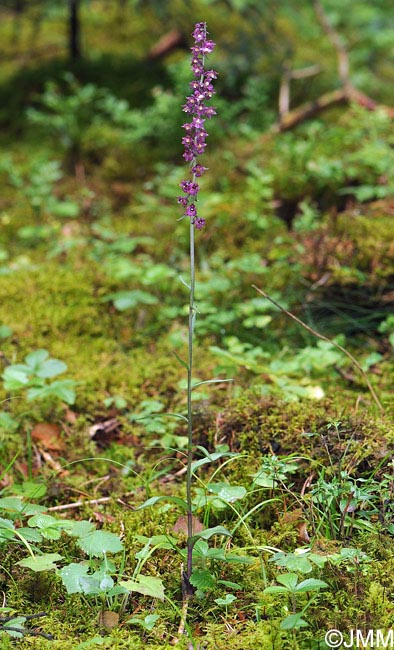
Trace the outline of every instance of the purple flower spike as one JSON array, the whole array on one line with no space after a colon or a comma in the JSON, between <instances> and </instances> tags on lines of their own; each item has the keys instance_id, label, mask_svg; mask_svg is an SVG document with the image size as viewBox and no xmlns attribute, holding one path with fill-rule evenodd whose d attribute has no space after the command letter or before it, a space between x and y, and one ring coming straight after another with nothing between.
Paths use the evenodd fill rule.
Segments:
<instances>
[{"instance_id":1,"label":"purple flower spike","mask_svg":"<svg viewBox=\"0 0 394 650\"><path fill-rule=\"evenodd\" d=\"M205 122L216 114L214 107L205 105L215 94L212 82L217 78L217 73L213 70L204 70L206 56L212 53L215 43L207 38L207 27L205 22L196 23L193 33L194 43L192 49L191 69L195 79L189 84L192 91L182 108L184 112L192 116L190 122L185 123L182 127L185 131L185 136L181 139L184 146L183 158L190 163L192 179L181 181L180 186L185 195L177 198L177 202L185 208L184 216L188 216L196 229L203 229L206 220L197 215L196 203L198 199L199 186L196 180L204 174L207 168L197 162L197 157L205 152L206 144L205 140L208 134L205 128Z\"/></svg>"}]
</instances>

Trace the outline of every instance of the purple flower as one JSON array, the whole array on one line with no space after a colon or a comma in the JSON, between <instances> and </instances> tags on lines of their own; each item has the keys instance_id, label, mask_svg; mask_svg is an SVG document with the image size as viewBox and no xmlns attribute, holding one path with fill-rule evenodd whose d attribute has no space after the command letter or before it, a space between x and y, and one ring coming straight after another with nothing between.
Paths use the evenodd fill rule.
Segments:
<instances>
[{"instance_id":1,"label":"purple flower","mask_svg":"<svg viewBox=\"0 0 394 650\"><path fill-rule=\"evenodd\" d=\"M217 114L213 106L207 106L206 102L210 100L215 93L212 82L218 76L214 70L204 70L206 56L212 53L215 43L207 38L207 27L205 22L196 23L193 33L194 43L192 49L191 69L195 79L189 83L192 93L186 98L186 102L182 107L183 111L192 116L191 121L182 125L186 135L181 139L184 146L183 158L190 163L192 179L181 181L180 186L185 195L177 198L178 203L185 208L185 216L189 217L196 228L201 229L205 224L205 219L197 215L196 203L198 199L199 185L195 181L204 174L207 168L197 162L197 157L205 152L207 134L204 125L206 120Z\"/></svg>"}]
</instances>

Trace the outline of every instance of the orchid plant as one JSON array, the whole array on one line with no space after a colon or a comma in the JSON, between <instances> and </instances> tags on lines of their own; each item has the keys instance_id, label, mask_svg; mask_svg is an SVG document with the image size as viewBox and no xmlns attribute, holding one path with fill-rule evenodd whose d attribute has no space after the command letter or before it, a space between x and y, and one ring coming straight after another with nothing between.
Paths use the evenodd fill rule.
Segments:
<instances>
[{"instance_id":1,"label":"orchid plant","mask_svg":"<svg viewBox=\"0 0 394 650\"><path fill-rule=\"evenodd\" d=\"M200 187L197 181L208 169L198 162L198 157L205 152L207 132L205 128L205 122L216 114L214 107L206 105L215 93L212 82L217 78L217 74L214 70L206 69L206 56L211 54L215 46L214 42L208 38L207 26L205 22L196 23L193 33L194 43L192 49L191 68L194 78L190 83L191 93L188 97L183 107L183 111L189 115L191 120L183 125L185 136L181 139L184 146L184 160L189 163L191 178L184 180L179 184L184 194L178 197L178 203L184 207L184 214L181 218L187 218L189 222L190 265L188 340L187 387L187 414L188 434L187 457L187 483L186 488L188 541L187 542L187 566L185 578L187 592L192 592L190 585L190 579L193 567L193 541L192 490L193 434L192 396L193 348L193 333L197 310L195 304L195 229L200 230L205 226L205 219L198 214L197 204Z\"/></svg>"}]
</instances>

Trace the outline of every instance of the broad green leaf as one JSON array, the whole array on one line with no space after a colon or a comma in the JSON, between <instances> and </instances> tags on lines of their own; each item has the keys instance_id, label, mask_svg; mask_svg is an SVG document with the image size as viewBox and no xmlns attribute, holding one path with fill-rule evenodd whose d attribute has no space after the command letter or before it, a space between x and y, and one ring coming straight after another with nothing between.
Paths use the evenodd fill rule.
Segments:
<instances>
[{"instance_id":1,"label":"broad green leaf","mask_svg":"<svg viewBox=\"0 0 394 650\"><path fill-rule=\"evenodd\" d=\"M19 422L11 416L6 412L0 412L0 431L8 433L13 433L17 430L19 426Z\"/></svg>"},{"instance_id":2,"label":"broad green leaf","mask_svg":"<svg viewBox=\"0 0 394 650\"><path fill-rule=\"evenodd\" d=\"M151 614L142 619L134 617L125 621L125 624L130 625L139 625L148 631L151 631L159 618L159 615Z\"/></svg>"},{"instance_id":3,"label":"broad green leaf","mask_svg":"<svg viewBox=\"0 0 394 650\"><path fill-rule=\"evenodd\" d=\"M194 570L190 578L190 583L197 589L201 591L206 591L211 589L215 587L216 582L214 576L207 570Z\"/></svg>"},{"instance_id":4,"label":"broad green leaf","mask_svg":"<svg viewBox=\"0 0 394 650\"><path fill-rule=\"evenodd\" d=\"M79 207L77 203L73 201L67 200L69 201L61 201L63 202L58 201L54 202L51 206L50 212L55 216L62 218L74 218L78 217L79 213Z\"/></svg>"},{"instance_id":5,"label":"broad green leaf","mask_svg":"<svg viewBox=\"0 0 394 650\"><path fill-rule=\"evenodd\" d=\"M298 582L298 578L297 574L293 573L288 573L281 575L277 576L277 581L291 591L295 590Z\"/></svg>"},{"instance_id":6,"label":"broad green leaf","mask_svg":"<svg viewBox=\"0 0 394 650\"><path fill-rule=\"evenodd\" d=\"M38 543L42 541L43 537L43 536L40 531L31 528L25 527L20 527L19 529L18 527L18 532L27 542Z\"/></svg>"},{"instance_id":7,"label":"broad green leaf","mask_svg":"<svg viewBox=\"0 0 394 650\"><path fill-rule=\"evenodd\" d=\"M194 540L201 539L205 539L203 540L209 539L214 535L223 535L230 536L231 538L231 534L225 527L218 525L220 526L213 527L200 532L194 535L192 539Z\"/></svg>"},{"instance_id":8,"label":"broad green leaf","mask_svg":"<svg viewBox=\"0 0 394 650\"><path fill-rule=\"evenodd\" d=\"M51 378L66 371L68 366L62 361L57 359L48 359L42 363L36 372L36 376L43 378Z\"/></svg>"},{"instance_id":9,"label":"broad green leaf","mask_svg":"<svg viewBox=\"0 0 394 650\"><path fill-rule=\"evenodd\" d=\"M197 460L192 463L192 470L194 473L197 468L206 464L215 462L221 458L228 457L235 457L240 455L234 452L219 452L209 453L205 448L199 447L197 448L204 453L205 457L201 459Z\"/></svg>"},{"instance_id":10,"label":"broad green leaf","mask_svg":"<svg viewBox=\"0 0 394 650\"><path fill-rule=\"evenodd\" d=\"M120 311L130 309L142 304L148 305L157 304L158 300L156 296L140 290L134 290L132 291L122 291L111 294L105 297L104 301L113 301L115 307Z\"/></svg>"},{"instance_id":11,"label":"broad green leaf","mask_svg":"<svg viewBox=\"0 0 394 650\"><path fill-rule=\"evenodd\" d=\"M36 555L33 557L24 558L24 559L16 563L21 566L29 568L36 572L46 571L54 569L57 569L56 562L62 559L62 556L57 553L49 553L41 555Z\"/></svg>"},{"instance_id":12,"label":"broad green leaf","mask_svg":"<svg viewBox=\"0 0 394 650\"><path fill-rule=\"evenodd\" d=\"M35 399L42 399L54 397L62 400L70 405L74 404L76 396L74 388L76 384L75 380L66 379L64 380L57 380L47 385L29 388L27 394L27 398L30 402Z\"/></svg>"},{"instance_id":13,"label":"broad green leaf","mask_svg":"<svg viewBox=\"0 0 394 650\"><path fill-rule=\"evenodd\" d=\"M328 587L327 583L321 580L317 579L310 578L303 581L299 583L296 587L296 592L318 591L322 588Z\"/></svg>"},{"instance_id":14,"label":"broad green leaf","mask_svg":"<svg viewBox=\"0 0 394 650\"><path fill-rule=\"evenodd\" d=\"M3 339L7 338L13 334L13 330L11 328L4 324L1 324L0 327L0 338Z\"/></svg>"},{"instance_id":15,"label":"broad green leaf","mask_svg":"<svg viewBox=\"0 0 394 650\"><path fill-rule=\"evenodd\" d=\"M216 494L220 498L227 503L232 503L243 498L247 493L246 487L240 486L232 486L224 483L220 483L215 485L211 484L208 485L208 489Z\"/></svg>"},{"instance_id":16,"label":"broad green leaf","mask_svg":"<svg viewBox=\"0 0 394 650\"><path fill-rule=\"evenodd\" d=\"M236 600L237 600L236 596L235 596L232 594L225 594L227 595L223 598L218 598L214 600L218 605L222 606L226 606L226 607Z\"/></svg>"},{"instance_id":17,"label":"broad green leaf","mask_svg":"<svg viewBox=\"0 0 394 650\"><path fill-rule=\"evenodd\" d=\"M81 580L87 576L89 569L87 565L80 563L71 563L64 567L58 572L61 577L66 589L68 594L77 593L83 593L83 588Z\"/></svg>"},{"instance_id":18,"label":"broad green leaf","mask_svg":"<svg viewBox=\"0 0 394 650\"><path fill-rule=\"evenodd\" d=\"M47 486L43 483L39 483L31 481L25 481L21 484L14 484L12 487L12 492L17 495L19 495L27 499L39 499L45 495L47 491Z\"/></svg>"},{"instance_id":19,"label":"broad green leaf","mask_svg":"<svg viewBox=\"0 0 394 650\"><path fill-rule=\"evenodd\" d=\"M32 370L33 374L36 374L36 372L40 367L43 362L49 357L49 352L44 349L40 349L33 351L26 356L24 360L27 366Z\"/></svg>"},{"instance_id":20,"label":"broad green leaf","mask_svg":"<svg viewBox=\"0 0 394 650\"><path fill-rule=\"evenodd\" d=\"M96 530L90 533L89 533L83 538L79 538L77 542L78 546L89 556L100 557L108 553L117 553L123 550L123 546L119 536L111 532L100 530Z\"/></svg>"},{"instance_id":21,"label":"broad green leaf","mask_svg":"<svg viewBox=\"0 0 394 650\"><path fill-rule=\"evenodd\" d=\"M12 366L8 366L4 371L2 375L4 382L4 390L9 391L17 390L25 386L29 383L29 379L28 375L24 372L16 369Z\"/></svg>"},{"instance_id":22,"label":"broad green leaf","mask_svg":"<svg viewBox=\"0 0 394 650\"><path fill-rule=\"evenodd\" d=\"M0 544L14 538L15 525L14 524L11 520L0 518Z\"/></svg>"},{"instance_id":23,"label":"broad green leaf","mask_svg":"<svg viewBox=\"0 0 394 650\"><path fill-rule=\"evenodd\" d=\"M4 510L11 514L18 515L30 516L39 513L45 512L48 508L34 504L24 502L22 498L16 497L4 497L0 499L0 511Z\"/></svg>"},{"instance_id":24,"label":"broad green leaf","mask_svg":"<svg viewBox=\"0 0 394 650\"><path fill-rule=\"evenodd\" d=\"M179 497L169 496L156 496L150 498L138 507L136 510L140 510L145 508L150 507L160 502L164 501L168 501L177 505L186 511L187 511L188 507L187 502Z\"/></svg>"},{"instance_id":25,"label":"broad green leaf","mask_svg":"<svg viewBox=\"0 0 394 650\"><path fill-rule=\"evenodd\" d=\"M283 586L275 585L274 586L270 586L264 589L263 592L265 594L275 594L284 593L288 594L289 593L289 589Z\"/></svg>"},{"instance_id":26,"label":"broad green leaf","mask_svg":"<svg viewBox=\"0 0 394 650\"><path fill-rule=\"evenodd\" d=\"M26 618L22 616L18 616L13 618L5 623L2 624L2 629L7 632L8 635L14 638L22 638L24 635L24 623L26 622ZM8 629L9 628L19 628L20 631Z\"/></svg>"},{"instance_id":27,"label":"broad green leaf","mask_svg":"<svg viewBox=\"0 0 394 650\"><path fill-rule=\"evenodd\" d=\"M84 520L76 521L68 522L68 524L65 528L65 530L70 536L77 537L84 537L90 533L95 530L95 525L91 522Z\"/></svg>"},{"instance_id":28,"label":"broad green leaf","mask_svg":"<svg viewBox=\"0 0 394 650\"><path fill-rule=\"evenodd\" d=\"M164 587L161 579L157 577L141 575L135 580L120 581L120 585L126 589L131 592L136 592L148 596L159 599L164 600Z\"/></svg>"},{"instance_id":29,"label":"broad green leaf","mask_svg":"<svg viewBox=\"0 0 394 650\"><path fill-rule=\"evenodd\" d=\"M28 520L28 526L32 527L41 528L46 528L50 526L61 526L61 521L50 515L40 513L35 515Z\"/></svg>"},{"instance_id":30,"label":"broad green leaf","mask_svg":"<svg viewBox=\"0 0 394 650\"><path fill-rule=\"evenodd\" d=\"M176 538L169 535L159 535L153 536L149 538L145 536L140 535L136 535L135 538L138 542L145 544L150 543L150 547L157 546L164 549L173 549L177 542Z\"/></svg>"},{"instance_id":31,"label":"broad green leaf","mask_svg":"<svg viewBox=\"0 0 394 650\"><path fill-rule=\"evenodd\" d=\"M285 618L280 624L280 629L285 630L297 629L303 627L307 627L308 623L303 619L301 614L292 614Z\"/></svg>"}]
</instances>

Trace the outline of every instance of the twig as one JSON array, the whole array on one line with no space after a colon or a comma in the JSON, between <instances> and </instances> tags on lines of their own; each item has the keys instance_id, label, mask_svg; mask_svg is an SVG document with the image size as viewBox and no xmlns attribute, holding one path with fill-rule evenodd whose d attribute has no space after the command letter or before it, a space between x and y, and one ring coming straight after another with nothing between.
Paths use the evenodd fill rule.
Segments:
<instances>
[{"instance_id":1,"label":"twig","mask_svg":"<svg viewBox=\"0 0 394 650\"><path fill-rule=\"evenodd\" d=\"M348 357L353 364L358 370L362 376L371 394L381 413L384 413L384 409L371 383L368 378L366 373L354 356L343 347L334 341L313 329L296 316L287 310L265 292L254 285L252 287L281 311L300 325L309 332L318 338L329 343Z\"/></svg>"},{"instance_id":2,"label":"twig","mask_svg":"<svg viewBox=\"0 0 394 650\"><path fill-rule=\"evenodd\" d=\"M47 509L47 512L52 511L60 511L64 510L77 508L81 507L85 505L95 505L108 502L114 499L112 497L103 497L95 499L87 500L82 499L78 501L73 503L63 504L57 506L53 506ZM116 502L124 506L124 502L120 498L116 498ZM130 496L135 493L131 492L125 495L125 497Z\"/></svg>"}]
</instances>

